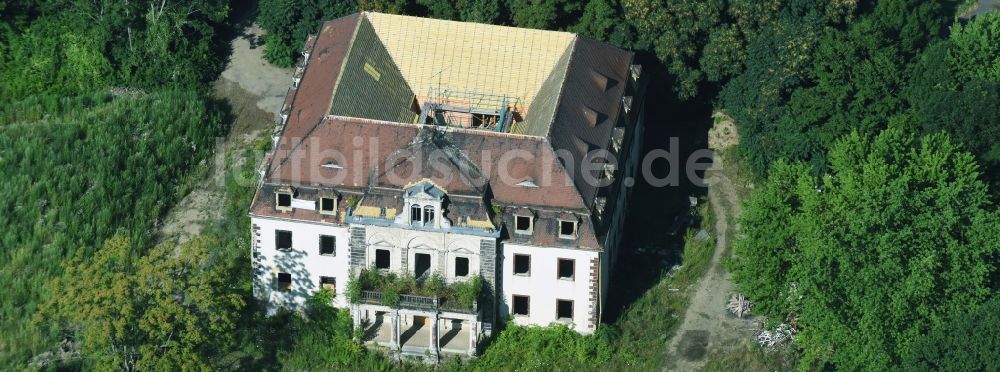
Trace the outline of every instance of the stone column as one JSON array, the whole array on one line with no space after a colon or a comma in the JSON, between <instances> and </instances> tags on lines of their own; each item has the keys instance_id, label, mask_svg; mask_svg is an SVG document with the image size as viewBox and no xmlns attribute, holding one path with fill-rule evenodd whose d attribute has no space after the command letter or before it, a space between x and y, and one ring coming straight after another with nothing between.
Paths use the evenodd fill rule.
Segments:
<instances>
[{"instance_id":1,"label":"stone column","mask_svg":"<svg viewBox=\"0 0 1000 372\"><path fill-rule=\"evenodd\" d=\"M400 336L400 315L398 309L394 309L392 312L391 339L392 347L396 349L401 349Z\"/></svg>"},{"instance_id":2,"label":"stone column","mask_svg":"<svg viewBox=\"0 0 1000 372\"><path fill-rule=\"evenodd\" d=\"M469 338L470 342L468 354L471 356L476 356L477 352L478 335L479 321L474 319L469 321L470 326L469 333Z\"/></svg>"},{"instance_id":3,"label":"stone column","mask_svg":"<svg viewBox=\"0 0 1000 372\"><path fill-rule=\"evenodd\" d=\"M440 353L439 352L439 343L438 330L440 322L438 313L434 313L433 318L433 322L431 326L430 332L430 339L429 345L432 356L433 355L439 360Z\"/></svg>"}]
</instances>

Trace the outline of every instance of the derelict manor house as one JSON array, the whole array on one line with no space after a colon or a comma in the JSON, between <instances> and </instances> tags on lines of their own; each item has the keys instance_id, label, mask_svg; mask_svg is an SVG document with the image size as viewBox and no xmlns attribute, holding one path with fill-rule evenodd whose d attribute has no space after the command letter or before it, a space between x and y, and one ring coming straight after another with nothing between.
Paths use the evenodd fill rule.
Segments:
<instances>
[{"instance_id":1,"label":"derelict manor house","mask_svg":"<svg viewBox=\"0 0 1000 372\"><path fill-rule=\"evenodd\" d=\"M592 333L599 324L624 220L632 178L637 169L642 129L642 74L631 53L576 34L363 12L323 23L317 35L309 37L280 114L272 148L260 167L260 183L251 206L255 294L272 306L298 308L322 287L335 293L334 306L350 309L356 323L366 327L365 340L403 353L440 356L445 353L476 355L478 343L505 319L524 325L564 324L582 333Z\"/></svg>"}]
</instances>

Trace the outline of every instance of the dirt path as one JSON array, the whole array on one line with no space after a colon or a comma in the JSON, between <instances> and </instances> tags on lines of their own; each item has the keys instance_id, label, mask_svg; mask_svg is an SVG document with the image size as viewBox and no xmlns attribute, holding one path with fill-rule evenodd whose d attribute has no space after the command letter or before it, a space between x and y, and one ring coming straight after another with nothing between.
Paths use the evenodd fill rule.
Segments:
<instances>
[{"instance_id":1,"label":"dirt path","mask_svg":"<svg viewBox=\"0 0 1000 372\"><path fill-rule=\"evenodd\" d=\"M250 148L263 131L269 131L273 127L275 115L279 109L291 80L291 70L273 67L262 59L263 47L256 46L254 41L260 32L254 25L244 31L244 35L232 41L233 53L226 69L214 84L214 96L227 100L231 108L233 123L227 137L217 139L215 151L204 180L168 213L160 230L159 240L173 240L181 242L188 240L200 233L203 228L222 217L222 207L224 203L226 172L239 167L227 167L227 158L240 150Z\"/></svg>"},{"instance_id":2,"label":"dirt path","mask_svg":"<svg viewBox=\"0 0 1000 372\"><path fill-rule=\"evenodd\" d=\"M731 274L722 267L721 260L730 253L729 245L737 229L735 221L741 213L741 201L731 179L721 170L709 170L707 174L709 182L709 200L715 220L716 246L707 271L698 283L682 322L673 337L668 341L665 371L690 371L700 369L707 361L706 356L714 349L739 345L753 332L753 323L747 319L739 319L730 314L725 307L734 289L730 279Z\"/></svg>"}]
</instances>

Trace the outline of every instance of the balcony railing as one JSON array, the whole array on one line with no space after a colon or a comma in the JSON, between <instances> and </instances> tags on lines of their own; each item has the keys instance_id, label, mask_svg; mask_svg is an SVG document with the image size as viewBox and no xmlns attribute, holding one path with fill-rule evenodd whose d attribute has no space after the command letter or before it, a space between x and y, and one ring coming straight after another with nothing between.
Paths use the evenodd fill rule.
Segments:
<instances>
[{"instance_id":1,"label":"balcony railing","mask_svg":"<svg viewBox=\"0 0 1000 372\"><path fill-rule=\"evenodd\" d=\"M478 310L478 304L474 301L471 308L464 306L456 301L449 301L443 298L403 294L399 295L398 307L403 308L427 310L436 311L443 310L466 313L476 313ZM379 305L387 305L382 292L361 290L360 303L364 304Z\"/></svg>"}]
</instances>

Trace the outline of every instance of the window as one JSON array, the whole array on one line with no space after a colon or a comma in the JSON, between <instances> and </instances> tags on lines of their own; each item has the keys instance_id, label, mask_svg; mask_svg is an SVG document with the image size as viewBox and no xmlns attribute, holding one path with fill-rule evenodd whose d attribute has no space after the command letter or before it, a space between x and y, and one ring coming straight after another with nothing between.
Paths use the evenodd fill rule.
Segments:
<instances>
[{"instance_id":1,"label":"window","mask_svg":"<svg viewBox=\"0 0 1000 372\"><path fill-rule=\"evenodd\" d=\"M530 234L532 231L532 218L528 216L515 216L515 233Z\"/></svg>"},{"instance_id":2,"label":"window","mask_svg":"<svg viewBox=\"0 0 1000 372\"><path fill-rule=\"evenodd\" d=\"M390 269L390 251L386 249L376 249L376 256L375 265L377 269Z\"/></svg>"},{"instance_id":3,"label":"window","mask_svg":"<svg viewBox=\"0 0 1000 372\"><path fill-rule=\"evenodd\" d=\"M529 316L529 296L512 295L512 306L514 315L525 316Z\"/></svg>"},{"instance_id":4,"label":"window","mask_svg":"<svg viewBox=\"0 0 1000 372\"><path fill-rule=\"evenodd\" d=\"M280 191L275 194L276 198L276 209L280 211L289 211L293 208L291 207L292 201L292 196L291 192L287 191Z\"/></svg>"},{"instance_id":5,"label":"window","mask_svg":"<svg viewBox=\"0 0 1000 372\"><path fill-rule=\"evenodd\" d=\"M423 213L423 221L426 225L427 224L433 223L434 217L434 208L431 206L424 206Z\"/></svg>"},{"instance_id":6,"label":"window","mask_svg":"<svg viewBox=\"0 0 1000 372\"><path fill-rule=\"evenodd\" d=\"M287 251L292 249L292 231L276 230L275 234L276 238L276 249L278 250Z\"/></svg>"},{"instance_id":7,"label":"window","mask_svg":"<svg viewBox=\"0 0 1000 372\"><path fill-rule=\"evenodd\" d=\"M331 277L320 276L320 287L323 289L329 289L332 293L336 294L336 278Z\"/></svg>"},{"instance_id":8,"label":"window","mask_svg":"<svg viewBox=\"0 0 1000 372\"><path fill-rule=\"evenodd\" d=\"M454 277L465 277L469 275L469 259L466 257L456 257L455 260Z\"/></svg>"},{"instance_id":9,"label":"window","mask_svg":"<svg viewBox=\"0 0 1000 372\"><path fill-rule=\"evenodd\" d=\"M562 320L572 320L573 316L573 300L557 300L557 319Z\"/></svg>"},{"instance_id":10,"label":"window","mask_svg":"<svg viewBox=\"0 0 1000 372\"><path fill-rule=\"evenodd\" d=\"M424 253L416 253L414 256L414 275L416 278L420 278L427 274L429 274L431 265L431 255Z\"/></svg>"},{"instance_id":11,"label":"window","mask_svg":"<svg viewBox=\"0 0 1000 372\"><path fill-rule=\"evenodd\" d=\"M320 197L320 214L336 214L336 199L328 197Z\"/></svg>"},{"instance_id":12,"label":"window","mask_svg":"<svg viewBox=\"0 0 1000 372\"><path fill-rule=\"evenodd\" d=\"M570 280L574 279L575 273L575 260L571 259L558 259L558 279L566 279Z\"/></svg>"},{"instance_id":13,"label":"window","mask_svg":"<svg viewBox=\"0 0 1000 372\"><path fill-rule=\"evenodd\" d=\"M576 238L576 232L577 222L573 221L559 220L559 238L567 238L571 239Z\"/></svg>"},{"instance_id":14,"label":"window","mask_svg":"<svg viewBox=\"0 0 1000 372\"><path fill-rule=\"evenodd\" d=\"M526 255L514 254L514 275L530 275L530 256Z\"/></svg>"},{"instance_id":15,"label":"window","mask_svg":"<svg viewBox=\"0 0 1000 372\"><path fill-rule=\"evenodd\" d=\"M277 273L277 290L285 292L290 291L291 287L291 273Z\"/></svg>"},{"instance_id":16,"label":"window","mask_svg":"<svg viewBox=\"0 0 1000 372\"><path fill-rule=\"evenodd\" d=\"M415 223L413 222L419 223L423 220L421 219L422 213L422 208L418 205L415 205L411 206L411 211L410 215L411 219L411 223Z\"/></svg>"},{"instance_id":17,"label":"window","mask_svg":"<svg viewBox=\"0 0 1000 372\"><path fill-rule=\"evenodd\" d=\"M334 236L321 235L319 240L320 244L320 255L335 255L336 241Z\"/></svg>"}]
</instances>

